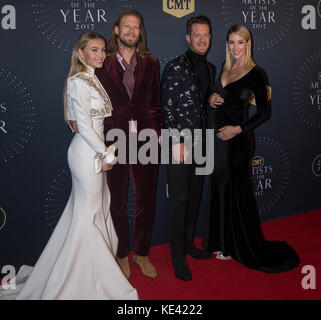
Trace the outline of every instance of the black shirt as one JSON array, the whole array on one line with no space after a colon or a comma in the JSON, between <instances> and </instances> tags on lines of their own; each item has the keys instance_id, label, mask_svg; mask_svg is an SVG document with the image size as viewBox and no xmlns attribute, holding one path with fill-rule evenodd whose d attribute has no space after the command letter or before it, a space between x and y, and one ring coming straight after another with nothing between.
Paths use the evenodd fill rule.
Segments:
<instances>
[{"instance_id":1,"label":"black shirt","mask_svg":"<svg viewBox=\"0 0 321 320\"><path fill-rule=\"evenodd\" d=\"M201 99L203 107L207 104L207 102L210 92L210 76L208 68L207 59L206 55L201 55L196 53L190 49L187 51L188 57L191 61L193 68L196 72L198 77L199 82Z\"/></svg>"}]
</instances>

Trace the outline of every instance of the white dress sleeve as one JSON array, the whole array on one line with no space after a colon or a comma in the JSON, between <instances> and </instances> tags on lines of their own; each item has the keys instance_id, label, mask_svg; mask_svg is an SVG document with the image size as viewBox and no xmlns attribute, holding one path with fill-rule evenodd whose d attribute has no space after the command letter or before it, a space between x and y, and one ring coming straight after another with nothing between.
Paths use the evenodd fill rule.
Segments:
<instances>
[{"instance_id":1,"label":"white dress sleeve","mask_svg":"<svg viewBox=\"0 0 321 320\"><path fill-rule=\"evenodd\" d=\"M75 78L73 78L68 81L67 93L68 109L71 109L71 114L74 114L74 119L77 123L78 131L79 133L96 153L100 155L100 157L105 164L115 163L114 146L107 148L102 140L93 128L93 123L92 118L90 112L90 106L91 98L89 89L87 84L83 80Z\"/></svg>"}]
</instances>

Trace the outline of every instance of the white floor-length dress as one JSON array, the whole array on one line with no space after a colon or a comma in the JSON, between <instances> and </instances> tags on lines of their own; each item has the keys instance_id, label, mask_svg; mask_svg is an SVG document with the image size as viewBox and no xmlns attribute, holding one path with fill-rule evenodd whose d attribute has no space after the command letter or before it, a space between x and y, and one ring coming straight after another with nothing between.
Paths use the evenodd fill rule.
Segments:
<instances>
[{"instance_id":1,"label":"white floor-length dress","mask_svg":"<svg viewBox=\"0 0 321 320\"><path fill-rule=\"evenodd\" d=\"M70 197L63 213L55 229L34 268L22 268L22 276L28 280L21 286L18 279L17 284L20 288L16 299L133 299L138 299L137 292L125 277L115 259L118 241L110 214L110 196L105 173L97 173L100 160L104 163L110 162L114 160L113 148L106 149L103 139L103 119L111 115L112 109L110 99L95 75L94 68L88 67L86 72L77 74L68 80L67 89L68 115L70 119L76 119L79 132L74 135L68 151L68 162L72 177L72 188Z\"/></svg>"}]
</instances>

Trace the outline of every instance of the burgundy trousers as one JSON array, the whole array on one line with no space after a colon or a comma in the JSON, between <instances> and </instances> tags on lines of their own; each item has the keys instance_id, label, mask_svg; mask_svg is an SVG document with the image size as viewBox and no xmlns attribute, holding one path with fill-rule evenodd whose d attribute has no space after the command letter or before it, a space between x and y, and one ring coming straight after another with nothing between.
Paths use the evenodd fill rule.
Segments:
<instances>
[{"instance_id":1,"label":"burgundy trousers","mask_svg":"<svg viewBox=\"0 0 321 320\"><path fill-rule=\"evenodd\" d=\"M115 164L111 171L107 171L107 181L111 196L111 208L110 208L114 226L118 237L118 249L117 254L118 258L123 258L129 255L129 223L127 213L127 201L129 178L129 174L132 180L134 189L135 205L133 224L133 252L138 255L145 256L149 254L150 243L155 210L156 195L158 168L158 164L149 164L145 165L139 164Z\"/></svg>"}]
</instances>

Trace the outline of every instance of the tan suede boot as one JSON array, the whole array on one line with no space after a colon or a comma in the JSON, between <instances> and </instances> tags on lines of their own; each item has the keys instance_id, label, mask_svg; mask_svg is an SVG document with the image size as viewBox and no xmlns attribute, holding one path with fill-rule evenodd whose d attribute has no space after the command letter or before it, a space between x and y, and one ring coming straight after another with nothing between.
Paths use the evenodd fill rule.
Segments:
<instances>
[{"instance_id":1,"label":"tan suede boot","mask_svg":"<svg viewBox=\"0 0 321 320\"><path fill-rule=\"evenodd\" d=\"M141 270L142 274L148 277L152 278L156 278L158 274L155 268L151 263L149 260L148 256L141 256L133 254L133 260L134 264L135 264L141 268Z\"/></svg>"},{"instance_id":2,"label":"tan suede boot","mask_svg":"<svg viewBox=\"0 0 321 320\"><path fill-rule=\"evenodd\" d=\"M122 271L128 280L130 278L131 274L129 263L129 259L127 255L126 257L122 258L115 257Z\"/></svg>"}]
</instances>

